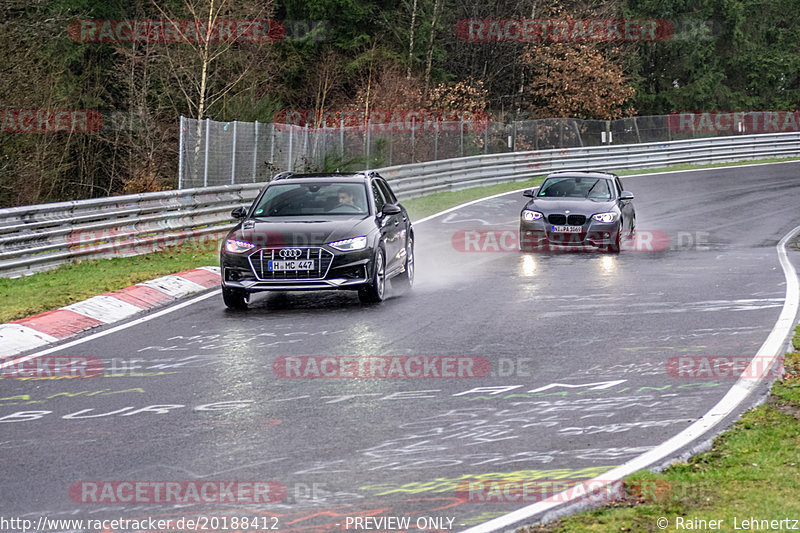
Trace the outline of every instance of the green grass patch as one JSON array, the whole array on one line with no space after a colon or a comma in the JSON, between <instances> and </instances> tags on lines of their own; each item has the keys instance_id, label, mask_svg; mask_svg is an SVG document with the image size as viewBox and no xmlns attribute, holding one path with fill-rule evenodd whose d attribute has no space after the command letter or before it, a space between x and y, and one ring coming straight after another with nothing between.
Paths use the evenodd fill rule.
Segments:
<instances>
[{"instance_id":1,"label":"green grass patch","mask_svg":"<svg viewBox=\"0 0 800 533\"><path fill-rule=\"evenodd\" d=\"M792 340L792 342L794 350L800 352L800 326L798 326L795 331L795 334Z\"/></svg>"},{"instance_id":2,"label":"green grass patch","mask_svg":"<svg viewBox=\"0 0 800 533\"><path fill-rule=\"evenodd\" d=\"M198 267L218 264L218 247L215 241L209 240L201 244L189 243L161 251L136 256L84 261L63 265L55 269L16 279L0 278L0 324L57 308L101 294L120 289L136 283Z\"/></svg>"},{"instance_id":3,"label":"green grass patch","mask_svg":"<svg viewBox=\"0 0 800 533\"><path fill-rule=\"evenodd\" d=\"M85 260L78 263L64 265L52 270L21 278L11 279L0 278L0 323L18 319L52 309L153 278L201 266L218 265L217 251L205 244L200 248L189 245L139 256L98 260ZM545 174L527 180L432 194L402 202L413 220L417 220L463 203L493 195L540 185ZM787 158L704 165L681 165L665 168L616 171L620 175L642 174L672 170L686 170L794 160L798 158ZM520 195L520 208L524 202ZM800 338L796 345L800 350Z\"/></svg>"},{"instance_id":4,"label":"green grass patch","mask_svg":"<svg viewBox=\"0 0 800 533\"><path fill-rule=\"evenodd\" d=\"M772 393L777 401L786 403L787 407L793 405L800 407L800 326L798 326L792 340L792 344L795 351L786 355L784 361L785 374L781 380L773 385Z\"/></svg>"},{"instance_id":5,"label":"green grass patch","mask_svg":"<svg viewBox=\"0 0 800 533\"><path fill-rule=\"evenodd\" d=\"M626 479L626 484L635 488L624 501L545 524L523 528L523 533L546 533L628 531L705 531L764 530L743 525L742 520L775 520L800 518L800 499L796 496L800 482L800 351L786 355L784 365L787 371L784 377L774 383L771 395L765 404L746 412L733 428L716 437L710 450L668 468L661 473L640 472ZM800 326L797 326L793 340L794 347L800 346ZM656 522L662 517L667 519L669 526L665 529L658 528ZM768 530L779 531L788 529L792 524L783 524ZM712 527L711 520L716 520L718 529Z\"/></svg>"},{"instance_id":6,"label":"green grass patch","mask_svg":"<svg viewBox=\"0 0 800 533\"><path fill-rule=\"evenodd\" d=\"M661 517L667 518L669 525L664 531L678 531L677 518L724 521L722 531L732 531L735 516L741 525L743 518L774 519L800 516L800 501L795 494L800 480L800 425L793 415L784 413L771 405L762 405L746 413L734 427L716 438L711 450L697 455L687 462L676 464L659 474L643 472L626 479L628 485L639 488L635 494L642 494L641 503L625 503L571 516L548 524L524 528L527 533L554 532L658 531L656 521ZM694 527L695 530L708 531L709 527Z\"/></svg>"}]
</instances>

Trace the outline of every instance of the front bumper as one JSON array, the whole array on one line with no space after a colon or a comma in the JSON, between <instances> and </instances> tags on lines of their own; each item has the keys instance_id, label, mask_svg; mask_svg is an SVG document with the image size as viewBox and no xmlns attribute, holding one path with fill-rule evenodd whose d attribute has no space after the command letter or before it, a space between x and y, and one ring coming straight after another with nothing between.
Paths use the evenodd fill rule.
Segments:
<instances>
[{"instance_id":1,"label":"front bumper","mask_svg":"<svg viewBox=\"0 0 800 533\"><path fill-rule=\"evenodd\" d=\"M347 252L338 251L327 246L303 247L311 250L310 256L316 261L321 261L321 265L316 263L314 271L301 271L269 272L265 267L266 261L274 256L273 249L258 249L242 254L235 254L223 251L220 256L222 287L243 290L249 292L272 291L287 291L356 289L365 284L369 283L373 256L372 250L368 248L362 250Z\"/></svg>"},{"instance_id":2,"label":"front bumper","mask_svg":"<svg viewBox=\"0 0 800 533\"><path fill-rule=\"evenodd\" d=\"M581 227L581 232L569 233L552 232L552 225L543 220L531 221L520 220L520 246L524 250L548 249L552 246L571 248L594 248L605 249L615 246L619 240L619 234L621 230L620 220L610 223L601 223L589 218Z\"/></svg>"}]
</instances>

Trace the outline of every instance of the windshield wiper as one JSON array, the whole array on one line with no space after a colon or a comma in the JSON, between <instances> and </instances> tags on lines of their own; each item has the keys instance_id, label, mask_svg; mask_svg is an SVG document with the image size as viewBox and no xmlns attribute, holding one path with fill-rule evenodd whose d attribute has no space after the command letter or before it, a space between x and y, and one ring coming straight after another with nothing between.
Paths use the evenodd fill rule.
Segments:
<instances>
[{"instance_id":1,"label":"windshield wiper","mask_svg":"<svg viewBox=\"0 0 800 533\"><path fill-rule=\"evenodd\" d=\"M590 197L589 196L589 195L593 189L600 181L599 178L586 193L586 198Z\"/></svg>"}]
</instances>

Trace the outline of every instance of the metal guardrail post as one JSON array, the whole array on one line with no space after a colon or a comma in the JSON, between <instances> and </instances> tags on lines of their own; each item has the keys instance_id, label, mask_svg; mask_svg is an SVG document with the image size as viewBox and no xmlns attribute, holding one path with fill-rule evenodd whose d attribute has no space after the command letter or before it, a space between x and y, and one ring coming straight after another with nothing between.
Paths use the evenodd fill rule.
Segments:
<instances>
[{"instance_id":1,"label":"metal guardrail post","mask_svg":"<svg viewBox=\"0 0 800 533\"><path fill-rule=\"evenodd\" d=\"M414 164L415 154L415 129L416 131L415 122L415 117L412 116L411 140L411 158L410 163Z\"/></svg>"},{"instance_id":2,"label":"metal guardrail post","mask_svg":"<svg viewBox=\"0 0 800 533\"><path fill-rule=\"evenodd\" d=\"M257 180L257 164L258 152L259 130L259 122L255 119L254 126L254 139L253 160L252 177L252 181L254 184ZM274 148L274 131L273 133L273 150Z\"/></svg>"},{"instance_id":3,"label":"metal guardrail post","mask_svg":"<svg viewBox=\"0 0 800 533\"><path fill-rule=\"evenodd\" d=\"M184 156L184 152L185 120L183 115L181 114L179 124L179 150L178 173L178 189L182 189L183 179Z\"/></svg>"},{"instance_id":4,"label":"metal guardrail post","mask_svg":"<svg viewBox=\"0 0 800 533\"><path fill-rule=\"evenodd\" d=\"M365 142L365 164L366 170L370 170L370 158L371 124L371 118L368 118L366 123Z\"/></svg>"},{"instance_id":5,"label":"metal guardrail post","mask_svg":"<svg viewBox=\"0 0 800 533\"><path fill-rule=\"evenodd\" d=\"M210 120L208 117L205 121L206 131L205 145L204 164L204 187L208 187L208 169L209 151L210 129Z\"/></svg>"},{"instance_id":6,"label":"metal guardrail post","mask_svg":"<svg viewBox=\"0 0 800 533\"><path fill-rule=\"evenodd\" d=\"M232 145L231 174L231 185L235 185L235 174L236 160L237 138L237 121L234 120L233 125L233 136Z\"/></svg>"},{"instance_id":7,"label":"metal guardrail post","mask_svg":"<svg viewBox=\"0 0 800 533\"><path fill-rule=\"evenodd\" d=\"M438 151L439 131L439 127L440 121L436 120L438 121L434 121L434 160L438 160Z\"/></svg>"},{"instance_id":8,"label":"metal guardrail post","mask_svg":"<svg viewBox=\"0 0 800 533\"><path fill-rule=\"evenodd\" d=\"M308 156L308 146L309 132L308 123L306 123L304 127L303 144L303 153L306 158L305 166L307 166L311 159Z\"/></svg>"},{"instance_id":9,"label":"metal guardrail post","mask_svg":"<svg viewBox=\"0 0 800 533\"><path fill-rule=\"evenodd\" d=\"M293 145L294 129L294 125L289 125L289 135L288 158L288 166L287 170L292 172L293 168Z\"/></svg>"},{"instance_id":10,"label":"metal guardrail post","mask_svg":"<svg viewBox=\"0 0 800 533\"><path fill-rule=\"evenodd\" d=\"M463 115L460 115L459 122L459 149L460 157L464 157L464 128Z\"/></svg>"}]
</instances>

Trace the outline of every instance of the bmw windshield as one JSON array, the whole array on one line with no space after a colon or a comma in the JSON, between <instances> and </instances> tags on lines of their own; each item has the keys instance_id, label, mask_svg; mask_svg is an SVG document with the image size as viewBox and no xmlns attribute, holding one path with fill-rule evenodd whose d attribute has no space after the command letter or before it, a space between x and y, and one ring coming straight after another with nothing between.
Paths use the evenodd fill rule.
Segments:
<instances>
[{"instance_id":1,"label":"bmw windshield","mask_svg":"<svg viewBox=\"0 0 800 533\"><path fill-rule=\"evenodd\" d=\"M603 178L559 177L547 179L540 188L537 197L558 197L579 198L608 199L612 198L611 191L608 180Z\"/></svg>"}]
</instances>

